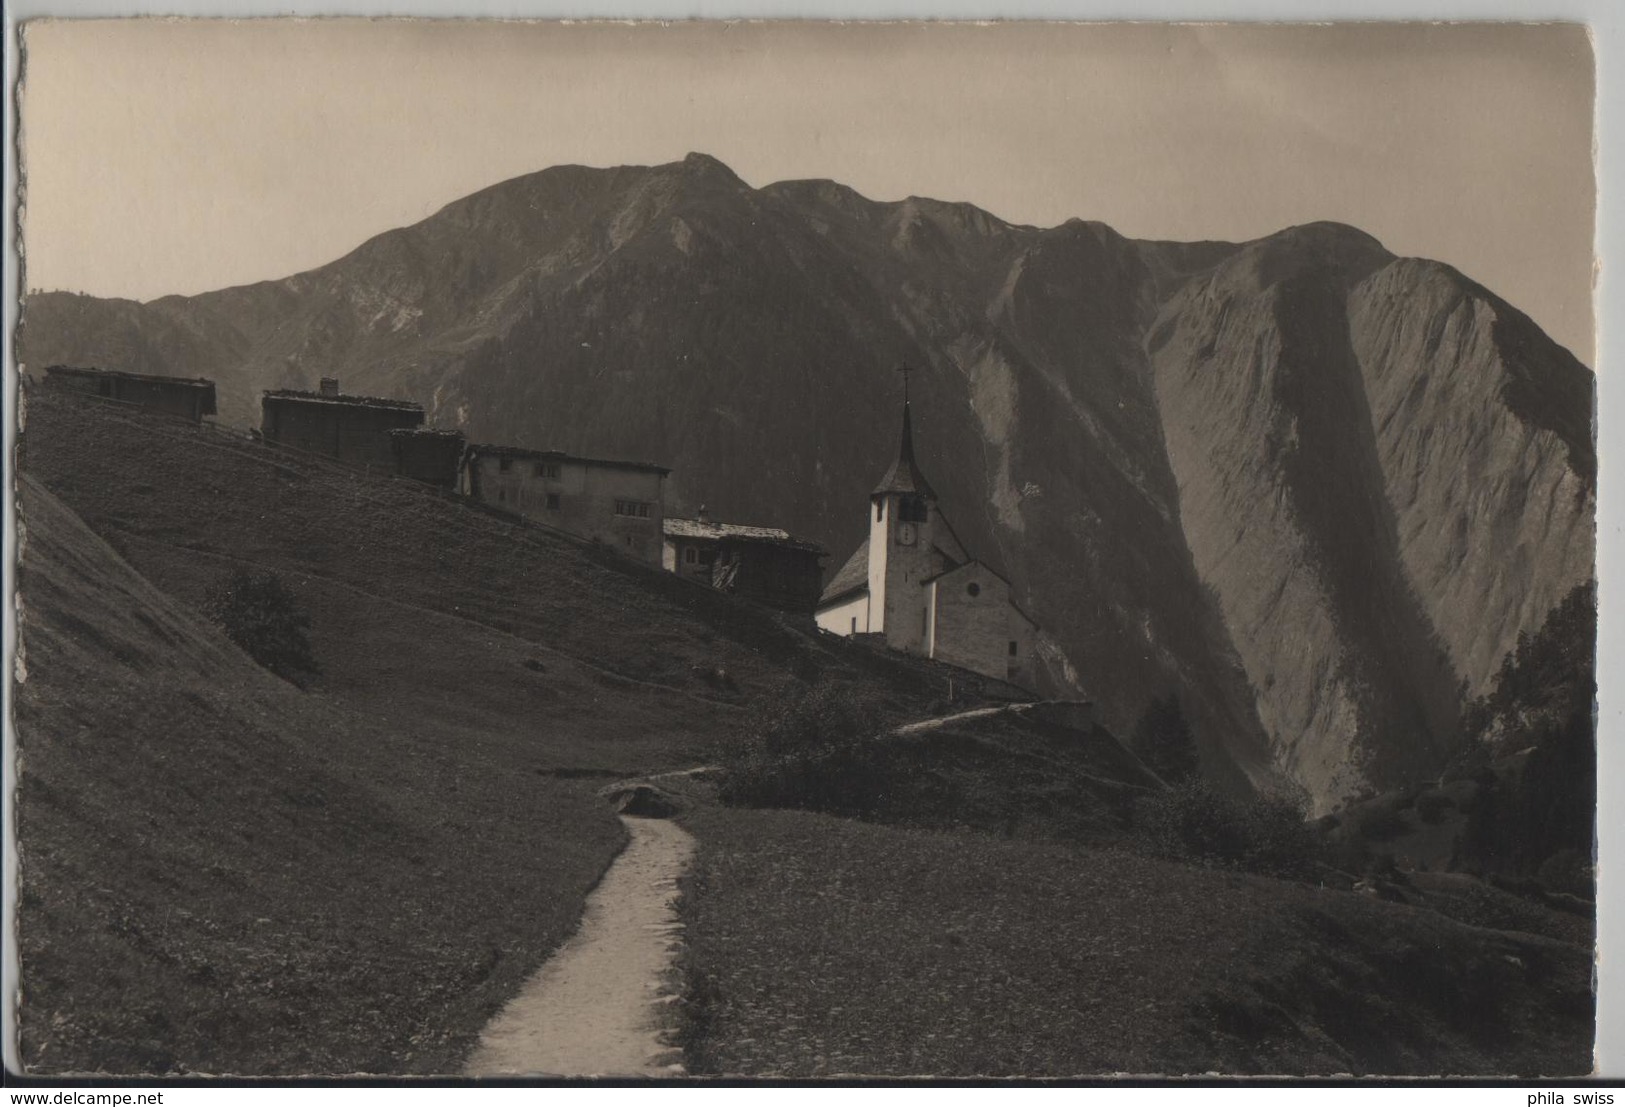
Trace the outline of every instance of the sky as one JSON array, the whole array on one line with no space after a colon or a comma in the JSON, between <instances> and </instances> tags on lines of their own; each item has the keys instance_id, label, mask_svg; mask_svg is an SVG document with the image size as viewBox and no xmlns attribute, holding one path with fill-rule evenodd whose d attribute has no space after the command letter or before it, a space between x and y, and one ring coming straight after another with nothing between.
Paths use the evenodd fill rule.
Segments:
<instances>
[{"instance_id":1,"label":"sky","mask_svg":"<svg viewBox=\"0 0 1625 1107\"><path fill-rule=\"evenodd\" d=\"M880 201L916 195L974 203L1009 221L1050 226L1073 217L1100 220L1135 238L1244 240L1315 219L1356 224L1398 254L1444 260L1515 304L1589 365L1593 363L1593 58L1585 29L1574 25L1345 24L1332 26L1097 24L575 24L468 21L267 20L253 21L78 20L28 24L22 102L25 285L145 300L289 275L334 260L378 232L413 222L477 188L556 164L659 164L698 150L720 158L752 186L789 178L830 177Z\"/></svg>"}]
</instances>

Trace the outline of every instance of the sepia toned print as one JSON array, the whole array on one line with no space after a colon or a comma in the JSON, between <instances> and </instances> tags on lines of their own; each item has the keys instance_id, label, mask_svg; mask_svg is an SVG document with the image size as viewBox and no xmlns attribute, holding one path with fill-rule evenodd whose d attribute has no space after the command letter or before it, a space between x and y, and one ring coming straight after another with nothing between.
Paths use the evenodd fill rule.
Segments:
<instances>
[{"instance_id":1,"label":"sepia toned print","mask_svg":"<svg viewBox=\"0 0 1625 1107\"><path fill-rule=\"evenodd\" d=\"M15 689L20 1065L28 1073L705 1078L1586 1075L1593 1069L1596 817L1592 50L1580 25L679 24L111 20L28 24L23 92L24 278L19 363L20 646Z\"/></svg>"}]
</instances>

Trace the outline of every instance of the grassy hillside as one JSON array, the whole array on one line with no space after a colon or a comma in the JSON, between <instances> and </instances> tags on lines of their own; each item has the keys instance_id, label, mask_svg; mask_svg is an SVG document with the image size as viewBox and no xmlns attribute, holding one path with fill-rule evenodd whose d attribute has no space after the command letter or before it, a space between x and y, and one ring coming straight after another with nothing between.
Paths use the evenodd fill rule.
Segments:
<instances>
[{"instance_id":1,"label":"grassy hillside","mask_svg":"<svg viewBox=\"0 0 1625 1107\"><path fill-rule=\"evenodd\" d=\"M634 770L684 766L753 703L770 700L815 672L880 682L903 704L940 696L942 680L817 634L812 625L737 601L591 544L514 524L409 482L375 477L204 430L34 390L29 397L21 463L156 585L188 606L200 607L208 588L238 566L279 572L309 610L323 675L312 686L316 694L340 699L386 722L484 735L494 727L524 739L538 759L559 766Z\"/></svg>"},{"instance_id":2,"label":"grassy hillside","mask_svg":"<svg viewBox=\"0 0 1625 1107\"><path fill-rule=\"evenodd\" d=\"M1529 933L1468 926L1434 912L1257 876L1201 870L1112 850L890 828L801 812L710 809L688 819L701 844L697 867L685 883L688 1063L695 1072L807 1077L843 1074L1028 1075L1243 1073L1579 1074L1591 1071L1590 947Z\"/></svg>"},{"instance_id":3,"label":"grassy hillside","mask_svg":"<svg viewBox=\"0 0 1625 1107\"><path fill-rule=\"evenodd\" d=\"M715 749L717 797L727 805L814 811L903 827L984 832L1008 838L1054 839L1116 845L1133 836L1135 802L1156 793L1163 785L1105 729L1043 705L990 706L959 712L939 703L930 719L908 718L862 685L828 683L751 714L739 733Z\"/></svg>"},{"instance_id":4,"label":"grassy hillside","mask_svg":"<svg viewBox=\"0 0 1625 1107\"><path fill-rule=\"evenodd\" d=\"M149 583L38 484L25 477L20 497L26 536L20 574L25 672L15 700L19 751L21 1051L30 1072L439 1072L454 1067L474 1031L574 925L582 898L622 842L622 831L585 785L520 771L530 755L506 735L446 737L432 727L403 728L327 697L306 695L258 668L222 636Z\"/></svg>"},{"instance_id":5,"label":"grassy hillside","mask_svg":"<svg viewBox=\"0 0 1625 1107\"><path fill-rule=\"evenodd\" d=\"M1137 761L1100 727L1081 732L1015 712L956 720L940 727L894 736L882 742L881 772L899 785L883 798L875 813L876 822L936 829L974 829L1005 837L1115 842L1125 838L1134 802L1157 786Z\"/></svg>"},{"instance_id":6,"label":"grassy hillside","mask_svg":"<svg viewBox=\"0 0 1625 1107\"><path fill-rule=\"evenodd\" d=\"M368 477L156 418L33 392L26 412L19 507L29 538L20 578L27 680L18 689L23 1060L33 1071L454 1072L480 1026L575 925L583 896L621 843L621 830L594 791L608 776L684 766L740 718L814 668L868 683L916 715L937 691L929 674L829 642L777 616L573 541L522 528L398 481ZM207 590L239 566L275 570L308 612L320 673L304 692L257 668L200 616Z\"/></svg>"}]
</instances>

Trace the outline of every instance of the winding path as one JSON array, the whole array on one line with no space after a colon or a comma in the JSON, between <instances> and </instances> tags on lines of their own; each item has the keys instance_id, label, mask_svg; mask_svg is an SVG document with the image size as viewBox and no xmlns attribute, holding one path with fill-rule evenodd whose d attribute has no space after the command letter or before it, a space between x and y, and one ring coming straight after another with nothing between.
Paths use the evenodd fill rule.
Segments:
<instances>
[{"instance_id":1,"label":"winding path","mask_svg":"<svg viewBox=\"0 0 1625 1107\"><path fill-rule=\"evenodd\" d=\"M580 928L525 984L518 995L488 1024L464 1073L470 1076L673 1076L683 1074L680 1051L661 1042L663 1008L673 1000L670 972L681 926L675 915L677 880L694 854L695 839L671 821L621 816L631 839L587 899Z\"/></svg>"}]
</instances>

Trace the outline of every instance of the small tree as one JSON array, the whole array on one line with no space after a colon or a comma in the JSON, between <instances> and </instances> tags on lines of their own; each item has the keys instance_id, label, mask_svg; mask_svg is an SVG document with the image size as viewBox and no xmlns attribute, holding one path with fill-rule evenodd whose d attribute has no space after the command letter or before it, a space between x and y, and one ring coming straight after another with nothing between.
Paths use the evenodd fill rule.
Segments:
<instances>
[{"instance_id":1,"label":"small tree","mask_svg":"<svg viewBox=\"0 0 1625 1107\"><path fill-rule=\"evenodd\" d=\"M212 620L223 629L227 636L259 664L284 679L299 685L301 677L320 673L308 636L309 618L292 594L274 573L237 570L214 586L207 597L206 606Z\"/></svg>"},{"instance_id":2,"label":"small tree","mask_svg":"<svg viewBox=\"0 0 1625 1107\"><path fill-rule=\"evenodd\" d=\"M1177 696L1171 694L1164 697L1156 697L1148 705L1133 729L1130 740L1131 748L1152 770L1169 783L1178 783L1198 774L1198 760L1194 738L1184 715Z\"/></svg>"}]
</instances>

